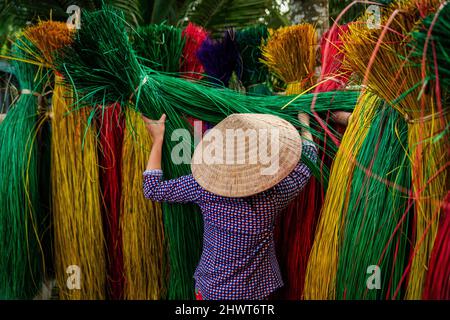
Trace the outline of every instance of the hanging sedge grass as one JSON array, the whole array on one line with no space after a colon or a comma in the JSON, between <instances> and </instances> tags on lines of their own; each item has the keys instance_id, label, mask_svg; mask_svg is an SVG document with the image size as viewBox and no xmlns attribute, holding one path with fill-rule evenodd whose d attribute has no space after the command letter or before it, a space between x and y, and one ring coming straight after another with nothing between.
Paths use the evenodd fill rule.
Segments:
<instances>
[{"instance_id":1,"label":"hanging sedge grass","mask_svg":"<svg viewBox=\"0 0 450 320\"><path fill-rule=\"evenodd\" d=\"M58 70L65 75L65 80L74 86L78 98L77 102L91 105L100 104L104 101L118 101L125 107L131 98L135 102L136 108L149 118L159 118L163 112L169 116L166 125L167 138L177 129L190 129L183 115L191 116L215 124L231 113L242 113L246 112L267 113L278 115L301 127L296 117L299 110L310 113L309 106L314 95L306 95L298 97L270 97L246 96L227 89L217 90L203 83L193 83L184 79L161 74L140 64L131 46L126 32L122 14L105 6L101 11L83 13L83 26L77 33L73 43L58 53ZM193 297L193 275L201 249L201 239L202 229L192 224L192 232L183 232L185 226L193 221L201 218L197 207L190 205L169 204L165 203L163 207L166 224L172 226L165 235L169 240L179 244L179 259L170 261L170 275L173 280L169 282L168 295L169 299L185 299ZM326 110L331 109L352 110L359 92L330 92L317 95L316 110ZM173 178L190 173L189 163L174 164L171 160L171 152L178 142L165 139L163 149L163 167L166 178ZM193 147L192 142L186 142Z\"/></svg>"},{"instance_id":2,"label":"hanging sedge grass","mask_svg":"<svg viewBox=\"0 0 450 320\"><path fill-rule=\"evenodd\" d=\"M408 141L412 180L412 196L415 202L415 231L412 261L405 272L409 272L407 299L421 299L428 262L438 227L440 209L439 204L448 189L448 170L447 165L449 161L449 140L445 131L450 115L440 108L439 87L426 77L427 69L432 62L415 59L411 47L411 34L421 18L437 10L441 2L437 0L418 1L396 1L383 14L383 26L380 30L367 28L362 24L353 24L344 45L348 65L354 70L364 76L364 81L370 89L392 105L408 120Z\"/></svg>"},{"instance_id":3,"label":"hanging sedge grass","mask_svg":"<svg viewBox=\"0 0 450 320\"><path fill-rule=\"evenodd\" d=\"M249 94L269 95L271 93L267 85L268 77L269 75L267 66L261 62L262 53L261 46L266 43L269 33L268 29L266 25L261 24L241 29L236 32L236 43L238 48L240 61L240 68L237 72L239 78Z\"/></svg>"},{"instance_id":4,"label":"hanging sedge grass","mask_svg":"<svg viewBox=\"0 0 450 320\"><path fill-rule=\"evenodd\" d=\"M197 57L202 64L206 74L210 77L206 78L212 83L221 86L228 87L233 73L236 69L238 62L238 57L239 55L236 41L236 37L234 29L227 29L224 33L223 37L219 39L215 39L208 37L203 41L197 52Z\"/></svg>"},{"instance_id":5,"label":"hanging sedge grass","mask_svg":"<svg viewBox=\"0 0 450 320\"><path fill-rule=\"evenodd\" d=\"M124 254L125 287L124 294L124 299L138 299L142 300L153 299L161 299L165 297L166 285L164 229L160 204L146 199L142 193L137 191L142 188L143 180L142 173L146 165L151 147L151 140L140 114L132 109L126 109L126 126L122 154L122 173L121 224L123 232L122 242Z\"/></svg>"},{"instance_id":6,"label":"hanging sedge grass","mask_svg":"<svg viewBox=\"0 0 450 320\"><path fill-rule=\"evenodd\" d=\"M186 217L186 214L166 214L162 216L156 212L154 223L150 224L153 228L155 224L162 223L157 219L164 217L164 222L168 243L168 251L170 264L171 266L169 276L169 297L189 297L192 293L192 271L196 267L200 254L202 245L201 240L202 218L199 214L195 214L190 217ZM182 37L181 29L162 24L160 25L152 25L138 29L134 44L144 61L158 61L158 63L146 63L146 66L158 71L174 73L179 71L182 51L185 43L185 38ZM135 170L135 175L141 176L146 165L132 165ZM148 259L155 259L156 264L161 262L161 254L158 252L153 252ZM158 243L162 244L164 239L153 238L156 248L158 248ZM189 250L186 246L186 242L189 238L189 245L197 249ZM162 291L160 284L156 283L152 286ZM161 292L154 293L151 298L155 299L155 296L160 296ZM153 236L163 236L162 232L153 233ZM181 289L185 292L183 296L178 296ZM146 233L154 231L151 229L145 229ZM142 145L137 145L136 148L142 148ZM153 263L152 269L157 269ZM141 192L137 196L143 197ZM160 271L157 275L164 275ZM138 186L142 189L142 183ZM139 154L143 155L145 153L141 152ZM143 133L142 129L139 134ZM140 281L144 282L145 278ZM191 293L187 292L191 289Z\"/></svg>"},{"instance_id":7,"label":"hanging sedge grass","mask_svg":"<svg viewBox=\"0 0 450 320\"><path fill-rule=\"evenodd\" d=\"M349 190L352 174L355 168L354 160L363 142L380 101L376 95L366 93L360 99L352 114L351 120L345 132L331 168L330 180L316 230L313 246L310 254L306 271L305 284L303 294L305 299L335 299L335 283L342 226L348 204Z\"/></svg>"},{"instance_id":8,"label":"hanging sedge grass","mask_svg":"<svg viewBox=\"0 0 450 320\"><path fill-rule=\"evenodd\" d=\"M41 239L43 232L43 227L42 223L45 213L39 211L38 187L38 161L36 139L38 127L38 98L42 91L44 78L38 75L38 66L27 62L36 60L32 54L33 46L21 36L15 42L11 52L14 58L12 62L20 86L21 94L0 125L0 270L0 299L32 299L40 289L45 267L43 263L43 249L41 245Z\"/></svg>"},{"instance_id":9,"label":"hanging sedge grass","mask_svg":"<svg viewBox=\"0 0 450 320\"><path fill-rule=\"evenodd\" d=\"M448 192L446 197L443 201L442 205L443 209L443 214L442 214L439 228L431 257L425 285L423 299L442 300L450 300L450 192Z\"/></svg>"},{"instance_id":10,"label":"hanging sedge grass","mask_svg":"<svg viewBox=\"0 0 450 320\"><path fill-rule=\"evenodd\" d=\"M71 108L72 102L70 89L66 87L60 77L56 75L52 101L52 171L53 201L56 277L59 293L61 299L105 299L106 262L104 248L104 239L99 195L100 191L95 134L88 124L88 112L85 108L74 112ZM79 266L82 277L82 284L80 290L70 290L67 286L67 275L66 271L69 266Z\"/></svg>"},{"instance_id":11,"label":"hanging sedge grass","mask_svg":"<svg viewBox=\"0 0 450 320\"><path fill-rule=\"evenodd\" d=\"M316 29L310 24L301 24L299 25L285 27L272 31L266 44L262 46L263 61L274 74L287 84L286 94L298 94L312 85L315 65L315 56L317 41Z\"/></svg>"},{"instance_id":12,"label":"hanging sedge grass","mask_svg":"<svg viewBox=\"0 0 450 320\"><path fill-rule=\"evenodd\" d=\"M180 69L182 76L187 78L194 79L201 79L204 69L202 65L197 56L197 51L201 46L203 42L207 37L208 33L205 29L190 22L183 30L182 35L185 41Z\"/></svg>"},{"instance_id":13,"label":"hanging sedge grass","mask_svg":"<svg viewBox=\"0 0 450 320\"><path fill-rule=\"evenodd\" d=\"M97 114L98 134L99 150L98 155L100 183L102 198L103 223L108 257L107 267L108 271L107 283L108 291L108 297L113 300L118 300L123 298L124 276L122 240L122 232L120 222L121 180L121 165L123 134L124 121L121 112L121 106L118 104L110 104L101 109Z\"/></svg>"},{"instance_id":14,"label":"hanging sedge grass","mask_svg":"<svg viewBox=\"0 0 450 320\"><path fill-rule=\"evenodd\" d=\"M430 64L429 69L427 69L428 75L431 79L435 79L437 74L443 90L448 90L450 83L450 39L448 36L450 33L450 6L448 1L442 2L442 8L435 13L433 13L424 18L420 27L411 34L415 40L413 43L413 48L415 49L417 57L422 58L426 44L427 46L426 55L428 63Z\"/></svg>"},{"instance_id":15,"label":"hanging sedge grass","mask_svg":"<svg viewBox=\"0 0 450 320\"><path fill-rule=\"evenodd\" d=\"M98 165L95 133L88 120L89 111L85 108L74 110L74 101L70 86L66 86L63 79L59 74L55 73L51 108L52 112L51 160L52 202L54 233L54 242L56 281L59 288L59 295L61 299L105 299L106 265L100 199L100 191ZM66 23L50 22L40 22L37 26L28 28L24 34L37 46L49 65L53 65L52 56L55 50L69 44L72 40L72 32L68 29ZM80 287L73 290L67 286L68 280L68 273L73 272L76 267L81 277Z\"/></svg>"},{"instance_id":16,"label":"hanging sedge grass","mask_svg":"<svg viewBox=\"0 0 450 320\"><path fill-rule=\"evenodd\" d=\"M391 299L396 293L396 289L401 280L408 256L407 247L408 243L409 211L408 199L411 182L409 160L407 156L407 125L403 118L393 109L389 106L384 106L376 115L356 157L356 163L351 180L348 203L342 228L342 242L339 249L338 265L336 279L336 299ZM370 266L378 266L381 272L380 281L380 287L375 290L369 289L366 284L371 271Z\"/></svg>"},{"instance_id":17,"label":"hanging sedge grass","mask_svg":"<svg viewBox=\"0 0 450 320\"><path fill-rule=\"evenodd\" d=\"M180 69L180 63L185 42L185 38L181 36L183 31L179 28L161 23L163 24L150 24L150 25L138 28L134 37L133 47L140 58L143 64L152 69L163 72L178 72Z\"/></svg>"}]
</instances>

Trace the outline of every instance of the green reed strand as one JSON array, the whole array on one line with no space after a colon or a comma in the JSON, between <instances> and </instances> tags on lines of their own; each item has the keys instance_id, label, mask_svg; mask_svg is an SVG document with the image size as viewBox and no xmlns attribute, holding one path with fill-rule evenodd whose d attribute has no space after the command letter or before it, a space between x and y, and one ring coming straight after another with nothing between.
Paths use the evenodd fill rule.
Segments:
<instances>
[{"instance_id":1,"label":"green reed strand","mask_svg":"<svg viewBox=\"0 0 450 320\"><path fill-rule=\"evenodd\" d=\"M35 140L36 136L38 115L38 97L32 94L22 93L0 126L0 268L0 299L32 299L41 287L43 268L43 255L40 240L42 229L41 220L43 215L39 211L38 188L38 169L37 148ZM13 60L12 64L19 82L21 90L29 90L33 92L41 92L42 86L35 78L38 70L35 65ZM13 55L18 58L30 59L25 53L32 45L20 37L13 47Z\"/></svg>"},{"instance_id":2,"label":"green reed strand","mask_svg":"<svg viewBox=\"0 0 450 320\"><path fill-rule=\"evenodd\" d=\"M266 25L261 24L259 25L252 26L236 31L236 41L240 56L240 61L237 73L242 83L246 88L248 93L252 94L269 95L270 91L267 85L269 73L266 65L261 62L262 55L260 46L265 43L269 35L268 29Z\"/></svg>"},{"instance_id":3,"label":"green reed strand","mask_svg":"<svg viewBox=\"0 0 450 320\"><path fill-rule=\"evenodd\" d=\"M409 163L407 156L407 125L403 118L391 107L387 106L379 110L372 123L368 133L356 158L357 164L353 175L347 212L340 238L342 239L336 279L337 299L391 299L401 279L408 258L407 243L409 215L401 222L408 205L408 191L411 183ZM368 289L366 281L373 274L373 270L366 271L370 265L380 267L381 283L379 288ZM378 179L387 180L392 186ZM395 230L399 223L399 229Z\"/></svg>"},{"instance_id":4,"label":"green reed strand","mask_svg":"<svg viewBox=\"0 0 450 320\"><path fill-rule=\"evenodd\" d=\"M150 24L150 25L138 28L133 36L133 47L140 58L141 63L154 70L162 72L179 72L181 58L185 40L182 36L182 30L179 28L162 23L164 24Z\"/></svg>"}]
</instances>

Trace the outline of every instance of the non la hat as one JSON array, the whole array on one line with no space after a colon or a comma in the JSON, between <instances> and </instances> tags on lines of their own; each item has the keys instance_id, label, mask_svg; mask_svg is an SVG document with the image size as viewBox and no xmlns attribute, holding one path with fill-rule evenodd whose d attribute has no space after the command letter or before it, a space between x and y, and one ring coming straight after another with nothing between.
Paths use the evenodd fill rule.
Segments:
<instances>
[{"instance_id":1,"label":"non la hat","mask_svg":"<svg viewBox=\"0 0 450 320\"><path fill-rule=\"evenodd\" d=\"M297 129L289 122L276 116L265 114L232 114L217 124L214 128L207 132L195 149L191 164L191 168L194 179L207 191L225 197L245 197L257 194L273 187L283 179L293 170L300 160L302 141ZM256 132L258 143L250 143L250 139L245 138L239 144L235 138L232 151L226 132L246 133ZM264 150L271 160L264 163L260 157L259 148L263 148L264 144L258 142L263 135L262 141L273 141L274 151L269 143ZM222 150L222 164L211 160L206 150ZM239 154L243 163L225 161L228 145L228 152L234 151L234 161Z\"/></svg>"}]
</instances>

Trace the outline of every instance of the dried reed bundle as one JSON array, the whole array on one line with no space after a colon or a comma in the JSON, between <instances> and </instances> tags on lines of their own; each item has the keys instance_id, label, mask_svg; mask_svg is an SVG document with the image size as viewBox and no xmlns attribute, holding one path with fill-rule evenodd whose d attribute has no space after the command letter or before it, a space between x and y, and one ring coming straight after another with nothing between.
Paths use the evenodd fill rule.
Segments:
<instances>
[{"instance_id":1,"label":"dried reed bundle","mask_svg":"<svg viewBox=\"0 0 450 320\"><path fill-rule=\"evenodd\" d=\"M100 186L97 155L97 147L94 130L90 123L89 110L85 108L74 110L74 100L71 88L65 85L64 80L60 75L56 73L52 99L52 115L51 158L52 202L54 233L54 247L56 278L61 299L105 299L106 263L104 248L104 239L100 201ZM39 49L43 57L49 66L54 66L53 56L55 51L68 45L73 37L73 32L67 28L66 23L47 21L25 30L25 34ZM68 287L68 271L79 270L82 282L79 289L75 280L75 291ZM79 268L71 270L73 265ZM74 273L75 279L78 274Z\"/></svg>"},{"instance_id":2,"label":"dried reed bundle","mask_svg":"<svg viewBox=\"0 0 450 320\"><path fill-rule=\"evenodd\" d=\"M310 24L302 24L298 25L285 27L272 31L266 44L262 46L263 61L273 73L287 84L286 94L297 94L309 87L314 83L313 77L315 69L315 56L317 41L315 28Z\"/></svg>"},{"instance_id":3,"label":"dried reed bundle","mask_svg":"<svg viewBox=\"0 0 450 320\"><path fill-rule=\"evenodd\" d=\"M430 66L428 62L414 58L411 33L417 26L421 18L437 11L440 5L438 0L425 0L395 1L383 14L382 29L368 29L362 23L350 25L350 33L343 37L348 66L364 76L364 83L371 90L387 101L405 117L409 125L408 134L409 156L411 160L412 182L412 193L415 203L415 245L412 258L412 263L406 270L409 274L408 288L406 297L410 299L421 299L428 262L438 227L440 209L439 204L448 189L449 140L445 131L450 116L441 106L436 84L426 78L427 70Z\"/></svg>"},{"instance_id":4,"label":"dried reed bundle","mask_svg":"<svg viewBox=\"0 0 450 320\"><path fill-rule=\"evenodd\" d=\"M436 238L431 257L425 285L423 299L444 300L450 300L450 222L450 191L443 201L442 206L443 209L439 229Z\"/></svg>"},{"instance_id":5,"label":"dried reed bundle","mask_svg":"<svg viewBox=\"0 0 450 320\"><path fill-rule=\"evenodd\" d=\"M241 61L239 65L241 70L237 71L238 76L242 83L245 87L247 92L251 94L268 95L271 93L266 83L269 75L267 66L261 62L262 53L261 46L266 43L269 33L266 25L261 24L245 28L237 31L236 34L236 41L239 52L240 60Z\"/></svg>"},{"instance_id":6,"label":"dried reed bundle","mask_svg":"<svg viewBox=\"0 0 450 320\"><path fill-rule=\"evenodd\" d=\"M38 149L36 141L39 128L38 115L38 107L43 86L45 74L39 76L38 63L34 54L35 48L24 37L19 37L13 45L11 53L13 57L12 65L15 69L15 73L20 85L21 94L0 125L0 263L0 299L32 299L40 288L45 270L43 250L41 240L44 230L43 221L46 213L40 211L38 196L39 192L38 169Z\"/></svg>"},{"instance_id":7,"label":"dried reed bundle","mask_svg":"<svg viewBox=\"0 0 450 320\"><path fill-rule=\"evenodd\" d=\"M349 198L342 229L342 241L339 251L339 259L336 278L336 297L340 299L390 299L397 295L395 291L401 280L408 256L408 230L411 210L408 201L409 191L411 182L409 160L407 156L407 125L403 118L390 106L385 106L376 115L356 157L356 166L353 172L349 193ZM367 271L369 266L377 266L381 269L380 288L376 290L369 290L366 284L369 275Z\"/></svg>"},{"instance_id":8,"label":"dried reed bundle","mask_svg":"<svg viewBox=\"0 0 450 320\"><path fill-rule=\"evenodd\" d=\"M180 68L180 61L182 56L183 48L185 44L185 38L182 37L182 30L176 27L161 23L163 24L150 24L150 25L138 28L134 37L133 46L140 58L142 63L151 69L163 72L179 72Z\"/></svg>"},{"instance_id":9,"label":"dried reed bundle","mask_svg":"<svg viewBox=\"0 0 450 320\"><path fill-rule=\"evenodd\" d=\"M142 172L146 165L151 146L151 141L144 123L140 114L132 109L126 109L126 126L122 154L122 172L121 225L123 235L122 239L125 279L124 298L144 300L151 299L161 299L165 297L166 293L165 246L163 219L160 204L156 202L148 201L139 190L142 186Z\"/></svg>"},{"instance_id":10,"label":"dried reed bundle","mask_svg":"<svg viewBox=\"0 0 450 320\"><path fill-rule=\"evenodd\" d=\"M83 13L83 27L78 32L73 43L58 54L58 68L65 76L66 81L74 85L78 103L93 105L100 104L104 101L118 101L125 107L132 96L137 109L150 118L158 118L164 111L170 120L166 124L167 137L170 137L173 131L181 128L190 129L182 115L187 115L212 123L217 123L231 113L254 112L276 114L300 126L296 116L300 109L310 113L309 106L312 99L312 95L306 95L295 98L275 96L269 97L246 96L227 89L219 90L197 83L193 83L181 78L171 77L148 69L141 65L130 45L123 18L119 12L106 7L99 11ZM172 299L184 299L193 297L193 273L201 251L201 218L196 207L188 205L179 205L163 204L166 229L166 240L179 246L171 245L170 274L168 297ZM347 110L353 109L358 92L331 92L317 95L316 110L326 110L336 108ZM163 148L164 169L167 179L190 173L189 165L185 163L175 164L171 161L171 151L177 142L166 139Z\"/></svg>"},{"instance_id":11,"label":"dried reed bundle","mask_svg":"<svg viewBox=\"0 0 450 320\"><path fill-rule=\"evenodd\" d=\"M116 300L123 299L124 276L122 238L122 233L120 221L121 181L121 165L124 122L120 104L110 104L101 109L97 116L99 148L98 158L99 164L100 184L102 195L102 200L103 222L108 258L108 275L107 279L108 293L109 298Z\"/></svg>"},{"instance_id":12,"label":"dried reed bundle","mask_svg":"<svg viewBox=\"0 0 450 320\"><path fill-rule=\"evenodd\" d=\"M355 168L355 158L366 136L375 113L381 103L379 98L373 94L365 93L360 99L353 112L352 119L342 139L341 145L337 152L331 168L330 180L321 213L316 230L313 246L310 254L306 271L305 286L303 291L304 299L335 299L335 280L337 268L343 221L345 220L345 213L347 209L351 179L352 174Z\"/></svg>"},{"instance_id":13,"label":"dried reed bundle","mask_svg":"<svg viewBox=\"0 0 450 320\"><path fill-rule=\"evenodd\" d=\"M205 29L190 22L182 32L182 37L184 38L185 44L183 48L183 55L182 55L180 71L184 77L192 79L201 79L204 69L202 65L197 56L197 53L203 42L207 37L208 33Z\"/></svg>"}]
</instances>

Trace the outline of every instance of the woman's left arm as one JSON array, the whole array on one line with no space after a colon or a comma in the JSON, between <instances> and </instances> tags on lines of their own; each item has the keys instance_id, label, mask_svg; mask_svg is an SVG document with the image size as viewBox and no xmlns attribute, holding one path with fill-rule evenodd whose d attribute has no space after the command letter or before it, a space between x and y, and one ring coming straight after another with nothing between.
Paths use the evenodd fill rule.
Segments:
<instances>
[{"instance_id":1,"label":"woman's left arm","mask_svg":"<svg viewBox=\"0 0 450 320\"><path fill-rule=\"evenodd\" d=\"M177 179L163 181L163 173L161 169L162 151L165 129L165 121L166 117L164 113L159 120L153 120L143 117L152 140L152 147L146 169L143 175L143 188L145 197L154 201L163 202L182 203L197 202L201 195L201 188L191 175L183 176Z\"/></svg>"}]
</instances>

